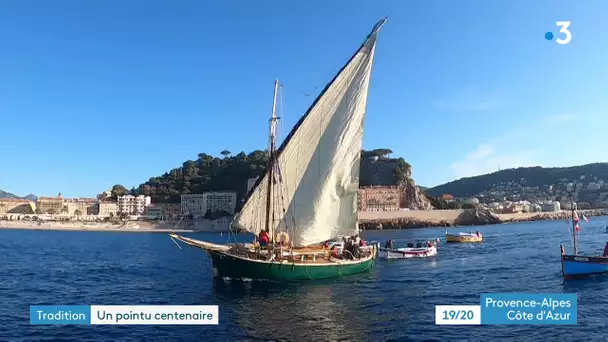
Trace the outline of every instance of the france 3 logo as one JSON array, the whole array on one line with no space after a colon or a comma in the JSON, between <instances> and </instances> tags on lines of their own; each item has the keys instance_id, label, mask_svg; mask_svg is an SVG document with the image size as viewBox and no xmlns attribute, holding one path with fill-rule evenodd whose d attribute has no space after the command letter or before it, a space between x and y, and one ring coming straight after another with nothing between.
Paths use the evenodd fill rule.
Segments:
<instances>
[{"instance_id":1,"label":"france 3 logo","mask_svg":"<svg viewBox=\"0 0 608 342\"><path fill-rule=\"evenodd\" d=\"M569 21L557 21L556 26L560 27L559 33L563 34L565 38L557 38L556 37L555 42L562 45L568 44L571 40L572 39L572 35L569 29L571 22ZM554 34L550 31L545 33L545 39L549 41L553 40L554 36Z\"/></svg>"}]
</instances>

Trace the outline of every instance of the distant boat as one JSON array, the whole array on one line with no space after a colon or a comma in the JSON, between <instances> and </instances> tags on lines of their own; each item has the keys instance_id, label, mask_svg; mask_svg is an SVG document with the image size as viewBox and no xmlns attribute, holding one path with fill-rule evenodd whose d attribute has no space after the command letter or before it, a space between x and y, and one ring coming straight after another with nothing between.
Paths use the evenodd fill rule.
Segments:
<instances>
[{"instance_id":1,"label":"distant boat","mask_svg":"<svg viewBox=\"0 0 608 342\"><path fill-rule=\"evenodd\" d=\"M384 259L405 259L428 258L433 257L437 255L437 248L436 243L431 243L428 241L417 241L417 247L396 247L390 242L397 242L400 240L389 240L385 246L379 248L378 257ZM429 242L432 245L428 246Z\"/></svg>"},{"instance_id":2,"label":"distant boat","mask_svg":"<svg viewBox=\"0 0 608 342\"><path fill-rule=\"evenodd\" d=\"M579 254L578 245L578 235L580 231L579 220L576 210L576 206L571 198L572 212L571 216L572 228L573 250L573 254L565 254L565 250L563 245L560 245L561 254L562 272L564 280L568 280L582 278L589 276L604 274L608 273L608 257L600 256L591 256Z\"/></svg>"},{"instance_id":3,"label":"distant boat","mask_svg":"<svg viewBox=\"0 0 608 342\"><path fill-rule=\"evenodd\" d=\"M457 235L449 234L447 230L446 231L446 242L450 243L450 242L454 243L454 242L458 243L481 242L483 241L483 235L481 232L471 233L465 233L461 232Z\"/></svg>"}]
</instances>

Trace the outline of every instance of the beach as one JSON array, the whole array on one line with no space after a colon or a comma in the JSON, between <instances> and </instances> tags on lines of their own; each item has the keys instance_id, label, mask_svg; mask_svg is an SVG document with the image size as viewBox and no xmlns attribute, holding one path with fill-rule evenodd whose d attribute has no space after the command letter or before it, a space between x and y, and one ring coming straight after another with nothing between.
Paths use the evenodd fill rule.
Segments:
<instances>
[{"instance_id":1,"label":"beach","mask_svg":"<svg viewBox=\"0 0 608 342\"><path fill-rule=\"evenodd\" d=\"M161 233L176 232L185 233L195 231L186 229L173 229L173 225L169 222L162 222L162 223L146 221L138 221L121 223L101 222L71 221L73 222L45 221L0 221L0 229L13 229L36 230L80 231L100 231L123 232Z\"/></svg>"}]
</instances>

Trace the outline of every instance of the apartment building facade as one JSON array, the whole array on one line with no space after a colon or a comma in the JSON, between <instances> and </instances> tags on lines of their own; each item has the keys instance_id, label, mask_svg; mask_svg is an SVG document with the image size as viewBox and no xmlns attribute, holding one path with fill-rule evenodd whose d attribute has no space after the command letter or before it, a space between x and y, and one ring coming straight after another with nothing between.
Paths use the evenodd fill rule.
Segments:
<instances>
[{"instance_id":1,"label":"apartment building facade","mask_svg":"<svg viewBox=\"0 0 608 342\"><path fill-rule=\"evenodd\" d=\"M64 199L60 192L57 197L38 197L36 201L36 209L37 213L44 214L61 214L63 210L64 204Z\"/></svg>"},{"instance_id":2,"label":"apartment building facade","mask_svg":"<svg viewBox=\"0 0 608 342\"><path fill-rule=\"evenodd\" d=\"M236 205L237 193L232 191L225 191L223 192L209 192L204 194L205 197L206 211L215 212L226 212L234 216Z\"/></svg>"},{"instance_id":3,"label":"apartment building facade","mask_svg":"<svg viewBox=\"0 0 608 342\"><path fill-rule=\"evenodd\" d=\"M186 215L192 215L196 217L201 217L205 215L206 211L205 198L204 194L186 194L181 196L181 214Z\"/></svg>"},{"instance_id":4,"label":"apartment building facade","mask_svg":"<svg viewBox=\"0 0 608 342\"><path fill-rule=\"evenodd\" d=\"M117 200L118 210L119 213L130 215L144 215L145 207L151 204L151 200L150 196L138 195L140 196L127 195L122 196L118 196Z\"/></svg>"},{"instance_id":5,"label":"apartment building facade","mask_svg":"<svg viewBox=\"0 0 608 342\"><path fill-rule=\"evenodd\" d=\"M97 205L97 200L93 198L72 198L70 199L64 199L64 205L61 213L73 216L93 215L97 215L98 210Z\"/></svg>"},{"instance_id":6,"label":"apartment building facade","mask_svg":"<svg viewBox=\"0 0 608 342\"><path fill-rule=\"evenodd\" d=\"M117 203L113 202L104 201L100 201L97 205L97 214L101 217L113 217L117 216L119 211L119 207Z\"/></svg>"},{"instance_id":7,"label":"apartment building facade","mask_svg":"<svg viewBox=\"0 0 608 342\"><path fill-rule=\"evenodd\" d=\"M201 194L190 194L181 196L181 209L183 215L191 215L199 217L203 217L209 212L226 212L232 215L234 215L236 207L237 193L232 191L224 191L222 192L208 192Z\"/></svg>"}]
</instances>

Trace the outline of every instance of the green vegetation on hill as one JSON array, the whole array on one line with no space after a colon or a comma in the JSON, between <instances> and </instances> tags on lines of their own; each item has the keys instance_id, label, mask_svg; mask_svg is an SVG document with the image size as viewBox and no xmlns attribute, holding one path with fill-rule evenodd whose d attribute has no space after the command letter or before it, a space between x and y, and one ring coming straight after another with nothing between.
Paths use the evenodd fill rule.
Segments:
<instances>
[{"instance_id":1,"label":"green vegetation on hill","mask_svg":"<svg viewBox=\"0 0 608 342\"><path fill-rule=\"evenodd\" d=\"M172 170L160 176L151 178L136 189L130 191L138 194L150 195L153 202L166 203L179 203L181 194L195 194L210 191L237 191L237 198L243 198L246 194L247 180L263 174L268 160L267 151L256 150L248 154L242 152L234 156L228 151L222 151L223 158L214 157L204 153L199 153L198 159L185 161L181 167Z\"/></svg>"},{"instance_id":2,"label":"green vegetation on hill","mask_svg":"<svg viewBox=\"0 0 608 342\"><path fill-rule=\"evenodd\" d=\"M583 184L582 189L586 189L591 182L608 182L608 163L595 163L580 166L547 168L539 167L523 167L503 170L488 174L472 177L463 178L427 189L428 193L434 196L440 196L444 194L450 194L456 197L469 197L482 195L487 196L497 192L507 196L519 195L526 192L531 196L539 198L546 198L557 187L564 188L564 184L577 182Z\"/></svg>"},{"instance_id":3,"label":"green vegetation on hill","mask_svg":"<svg viewBox=\"0 0 608 342\"><path fill-rule=\"evenodd\" d=\"M146 182L131 190L132 195L142 194L151 196L153 202L162 203L179 203L181 194L192 194L210 191L237 191L237 198L241 199L246 196L247 180L262 175L265 171L268 160L267 151L257 150L247 154L242 152L234 156L228 151L222 151L223 158L214 157L204 153L199 154L197 159L184 162L181 167L172 170L160 176L151 178ZM377 149L370 151L362 151L360 181L361 186L374 185L395 185L408 179L411 174L411 166L402 158L388 158L392 151L388 149ZM112 189L112 197L123 193L127 190L122 185L115 185Z\"/></svg>"}]
</instances>

